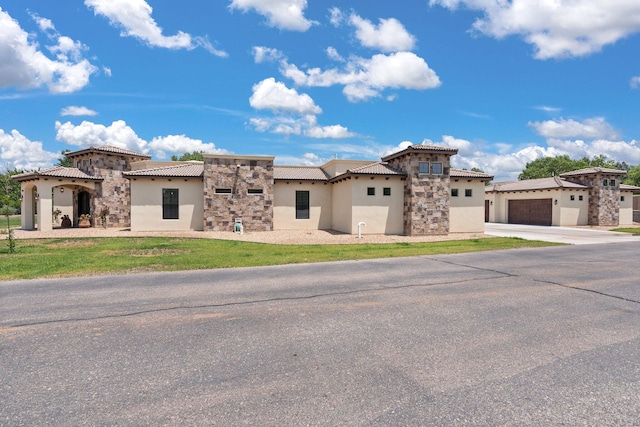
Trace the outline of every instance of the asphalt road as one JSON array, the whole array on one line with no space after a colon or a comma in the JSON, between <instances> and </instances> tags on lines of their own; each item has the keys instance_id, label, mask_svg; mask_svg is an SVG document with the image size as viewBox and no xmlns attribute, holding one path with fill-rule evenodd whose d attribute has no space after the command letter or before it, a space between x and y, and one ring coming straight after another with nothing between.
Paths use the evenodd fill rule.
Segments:
<instances>
[{"instance_id":1,"label":"asphalt road","mask_svg":"<svg viewBox=\"0 0 640 427\"><path fill-rule=\"evenodd\" d=\"M159 425L348 426L515 425L623 426L640 425L640 276L638 270L639 243L525 249L469 254L241 269L67 279L0 282L0 426Z\"/></svg>"}]
</instances>

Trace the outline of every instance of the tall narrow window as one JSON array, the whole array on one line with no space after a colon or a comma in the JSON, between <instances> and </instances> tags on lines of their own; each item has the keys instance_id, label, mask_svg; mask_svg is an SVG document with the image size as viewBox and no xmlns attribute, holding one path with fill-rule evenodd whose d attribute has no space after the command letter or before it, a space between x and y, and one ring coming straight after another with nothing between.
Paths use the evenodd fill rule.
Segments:
<instances>
[{"instance_id":1,"label":"tall narrow window","mask_svg":"<svg viewBox=\"0 0 640 427\"><path fill-rule=\"evenodd\" d=\"M296 219L309 219L310 210L309 207L309 191L296 191Z\"/></svg>"},{"instance_id":2,"label":"tall narrow window","mask_svg":"<svg viewBox=\"0 0 640 427\"><path fill-rule=\"evenodd\" d=\"M163 201L162 205L163 209L163 219L179 219L179 210L178 193L178 189L162 189Z\"/></svg>"}]
</instances>

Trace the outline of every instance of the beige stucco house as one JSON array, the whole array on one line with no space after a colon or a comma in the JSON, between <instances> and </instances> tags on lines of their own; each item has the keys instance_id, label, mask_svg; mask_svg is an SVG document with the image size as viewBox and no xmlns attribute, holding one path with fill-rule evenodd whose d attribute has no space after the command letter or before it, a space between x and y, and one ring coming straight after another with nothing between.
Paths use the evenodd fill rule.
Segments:
<instances>
[{"instance_id":1,"label":"beige stucco house","mask_svg":"<svg viewBox=\"0 0 640 427\"><path fill-rule=\"evenodd\" d=\"M619 183L627 171L602 168L588 168L565 173L555 177L495 183L485 188L485 203L486 221L491 222L539 225L568 226L581 226L592 225L608 226L629 225L633 223L633 193L639 191L640 188Z\"/></svg>"},{"instance_id":2,"label":"beige stucco house","mask_svg":"<svg viewBox=\"0 0 640 427\"><path fill-rule=\"evenodd\" d=\"M36 229L35 211L48 212L58 208L76 223L80 215L89 214L96 226L101 212L106 213L107 227L129 227L135 231L233 230L235 223L241 221L245 231L296 230L333 230L346 233L416 235L484 231L484 186L493 177L486 174L450 168L450 159L458 149L428 145L414 145L384 157L378 162L351 160L332 160L321 166L274 166L274 156L219 155L205 154L203 162L154 162L146 155L111 146L98 146L69 153L74 168L59 167L13 176L22 186L22 228ZM42 220L37 229L49 230L54 224Z\"/></svg>"}]
</instances>

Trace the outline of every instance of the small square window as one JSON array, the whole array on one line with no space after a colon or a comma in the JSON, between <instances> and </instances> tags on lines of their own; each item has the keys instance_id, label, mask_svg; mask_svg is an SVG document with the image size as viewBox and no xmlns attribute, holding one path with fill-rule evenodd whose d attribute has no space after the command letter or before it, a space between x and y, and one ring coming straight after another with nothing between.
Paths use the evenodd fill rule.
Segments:
<instances>
[{"instance_id":1,"label":"small square window","mask_svg":"<svg viewBox=\"0 0 640 427\"><path fill-rule=\"evenodd\" d=\"M454 197L458 197L458 189L451 189L451 196Z\"/></svg>"},{"instance_id":2,"label":"small square window","mask_svg":"<svg viewBox=\"0 0 640 427\"><path fill-rule=\"evenodd\" d=\"M611 179L609 183L609 184L611 187L615 187L616 185L616 181L615 179Z\"/></svg>"},{"instance_id":3,"label":"small square window","mask_svg":"<svg viewBox=\"0 0 640 427\"><path fill-rule=\"evenodd\" d=\"M625 200L625 196L621 196L620 200L622 201L620 202L624 202Z\"/></svg>"},{"instance_id":4,"label":"small square window","mask_svg":"<svg viewBox=\"0 0 640 427\"><path fill-rule=\"evenodd\" d=\"M465 197L472 197L472 189L465 189Z\"/></svg>"},{"instance_id":5,"label":"small square window","mask_svg":"<svg viewBox=\"0 0 640 427\"><path fill-rule=\"evenodd\" d=\"M216 188L215 190L215 194L231 194L231 189L229 188Z\"/></svg>"},{"instance_id":6,"label":"small square window","mask_svg":"<svg viewBox=\"0 0 640 427\"><path fill-rule=\"evenodd\" d=\"M383 190L383 196L390 196L391 194L391 188L389 187L384 187Z\"/></svg>"},{"instance_id":7,"label":"small square window","mask_svg":"<svg viewBox=\"0 0 640 427\"><path fill-rule=\"evenodd\" d=\"M603 179L602 184L604 187L608 186L608 181L607 179Z\"/></svg>"},{"instance_id":8,"label":"small square window","mask_svg":"<svg viewBox=\"0 0 640 427\"><path fill-rule=\"evenodd\" d=\"M375 196L375 187L368 187L367 190L367 195L370 196Z\"/></svg>"},{"instance_id":9,"label":"small square window","mask_svg":"<svg viewBox=\"0 0 640 427\"><path fill-rule=\"evenodd\" d=\"M570 195L570 200L573 201L575 200L575 196L574 195Z\"/></svg>"},{"instance_id":10,"label":"small square window","mask_svg":"<svg viewBox=\"0 0 640 427\"><path fill-rule=\"evenodd\" d=\"M443 172L443 167L442 163L431 163L431 174L438 175L442 174Z\"/></svg>"},{"instance_id":11,"label":"small square window","mask_svg":"<svg viewBox=\"0 0 640 427\"><path fill-rule=\"evenodd\" d=\"M263 194L263 189L248 189L248 194Z\"/></svg>"},{"instance_id":12,"label":"small square window","mask_svg":"<svg viewBox=\"0 0 640 427\"><path fill-rule=\"evenodd\" d=\"M420 162L419 165L419 174L429 174L429 163L427 162Z\"/></svg>"},{"instance_id":13,"label":"small square window","mask_svg":"<svg viewBox=\"0 0 640 427\"><path fill-rule=\"evenodd\" d=\"M257 165L257 161L255 160L250 160L249 163L250 167L256 167Z\"/></svg>"},{"instance_id":14,"label":"small square window","mask_svg":"<svg viewBox=\"0 0 640 427\"><path fill-rule=\"evenodd\" d=\"M579 201L583 201L583 195L579 195Z\"/></svg>"}]
</instances>

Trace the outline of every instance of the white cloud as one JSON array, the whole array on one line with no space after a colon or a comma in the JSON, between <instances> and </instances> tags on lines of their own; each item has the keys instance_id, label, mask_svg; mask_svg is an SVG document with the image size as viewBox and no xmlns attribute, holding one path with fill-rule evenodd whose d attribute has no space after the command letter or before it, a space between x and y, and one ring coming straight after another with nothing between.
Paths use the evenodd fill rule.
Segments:
<instances>
[{"instance_id":1,"label":"white cloud","mask_svg":"<svg viewBox=\"0 0 640 427\"><path fill-rule=\"evenodd\" d=\"M329 19L331 24L335 27L339 27L343 23L345 19L345 15L344 14L340 9L336 7L332 7L329 11L330 15Z\"/></svg>"},{"instance_id":2,"label":"white cloud","mask_svg":"<svg viewBox=\"0 0 640 427\"><path fill-rule=\"evenodd\" d=\"M608 124L604 118L597 117L586 119L581 122L576 121L572 119L563 119L551 120L540 122L529 122L529 126L535 129L538 134L547 138L586 138L590 139L603 138L608 138L613 139L617 138L617 132Z\"/></svg>"},{"instance_id":3,"label":"white cloud","mask_svg":"<svg viewBox=\"0 0 640 427\"><path fill-rule=\"evenodd\" d=\"M632 89L636 89L640 87L640 76L633 76L630 81L630 85Z\"/></svg>"},{"instance_id":4,"label":"white cloud","mask_svg":"<svg viewBox=\"0 0 640 427\"><path fill-rule=\"evenodd\" d=\"M552 0L519 0L515 1L491 0L430 0L430 5L439 5L454 10L460 7L464 7L482 12L483 16L474 22L473 29L478 32L499 39L512 35L522 36L526 42L534 46L534 56L539 59L586 56L599 51L605 46L640 31L640 3L634 0L574 0L570 1Z\"/></svg>"},{"instance_id":5,"label":"white cloud","mask_svg":"<svg viewBox=\"0 0 640 427\"><path fill-rule=\"evenodd\" d=\"M312 153L304 153L303 155L298 157L294 156L277 156L274 163L282 165L290 165L315 166L319 166L327 162L328 160L320 157L316 154Z\"/></svg>"},{"instance_id":6,"label":"white cloud","mask_svg":"<svg viewBox=\"0 0 640 427\"><path fill-rule=\"evenodd\" d=\"M274 62L281 60L284 56L282 52L274 48L270 48L262 46L255 46L251 49L253 54L255 63Z\"/></svg>"},{"instance_id":7,"label":"white cloud","mask_svg":"<svg viewBox=\"0 0 640 427\"><path fill-rule=\"evenodd\" d=\"M340 55L336 49L332 47L328 47L326 50L327 55L329 59L339 62L345 62L345 59Z\"/></svg>"},{"instance_id":8,"label":"white cloud","mask_svg":"<svg viewBox=\"0 0 640 427\"><path fill-rule=\"evenodd\" d=\"M366 47L378 49L384 52L392 52L413 50L416 40L397 19L393 18L387 19L380 19L380 23L377 27L369 21L355 14L351 14L349 21L356 29L356 36L362 45Z\"/></svg>"},{"instance_id":9,"label":"white cloud","mask_svg":"<svg viewBox=\"0 0 640 427\"><path fill-rule=\"evenodd\" d=\"M154 152L155 156L161 159L167 158L169 157L168 152L179 154L188 152L201 151L210 154L225 154L229 151L222 149L217 149L213 143L204 143L202 140L189 138L185 135L168 135L170 136L156 137L151 140L148 145L150 149Z\"/></svg>"},{"instance_id":10,"label":"white cloud","mask_svg":"<svg viewBox=\"0 0 640 427\"><path fill-rule=\"evenodd\" d=\"M28 171L43 168L47 168L52 166L59 156L59 154L46 151L43 148L42 142L30 140L15 129L9 133L5 133L4 129L0 129L0 165L10 170L15 169Z\"/></svg>"},{"instance_id":11,"label":"white cloud","mask_svg":"<svg viewBox=\"0 0 640 427\"><path fill-rule=\"evenodd\" d=\"M68 93L78 91L88 84L90 76L97 71L96 67L83 57L82 52L87 48L79 42L58 34L50 21L43 18L35 17L36 21L40 27L46 29L49 37L55 44L48 46L48 50L54 55L55 59L48 58L38 47L37 42L30 41L30 37L11 16L0 8L0 87L16 87L22 89L29 89L47 86L51 93Z\"/></svg>"},{"instance_id":12,"label":"white cloud","mask_svg":"<svg viewBox=\"0 0 640 427\"><path fill-rule=\"evenodd\" d=\"M253 93L249 100L251 107L258 109L267 109L275 111L285 111L294 112L300 114L318 114L323 111L317 106L309 95L305 94L300 94L294 89L287 88L282 82L276 82L274 78L268 78L253 86Z\"/></svg>"},{"instance_id":13,"label":"white cloud","mask_svg":"<svg viewBox=\"0 0 640 427\"><path fill-rule=\"evenodd\" d=\"M190 50L196 47L203 47L211 53L221 57L226 57L227 53L214 47L206 37L193 37L189 34L181 31L171 36L164 36L161 28L151 16L153 9L145 0L85 0L85 5L93 9L94 14L104 16L109 20L111 25L122 28L121 36L132 36L152 46L173 49L186 49Z\"/></svg>"},{"instance_id":14,"label":"white cloud","mask_svg":"<svg viewBox=\"0 0 640 427\"><path fill-rule=\"evenodd\" d=\"M380 96L380 92L388 88L397 88L421 90L435 88L441 85L440 80L434 71L430 69L425 60L410 52L399 52L387 55L378 54L369 59L357 57L352 57L342 70L336 68L323 71L318 68L313 68L303 71L296 66L283 61L281 72L287 77L292 79L297 85L315 87L313 86L327 87L339 84L344 86L343 92L348 99L353 102L366 100L373 97Z\"/></svg>"},{"instance_id":15,"label":"white cloud","mask_svg":"<svg viewBox=\"0 0 640 427\"><path fill-rule=\"evenodd\" d=\"M118 120L107 126L87 121L83 121L80 125L75 125L70 122L62 123L56 121L56 139L65 143L83 148L102 145L109 145L128 149L145 154L152 152L155 158L164 159L171 154L181 155L186 152L201 151L208 153L224 153L228 151L221 149L217 149L213 143L205 143L200 140L190 138L184 135L172 135L155 137L149 142L139 137L133 129L122 120Z\"/></svg>"},{"instance_id":16,"label":"white cloud","mask_svg":"<svg viewBox=\"0 0 640 427\"><path fill-rule=\"evenodd\" d=\"M618 161L624 161L630 164L635 165L640 164L640 142L633 140L629 142L623 141L613 141L605 139L597 139L587 142L583 140L565 140L552 138L546 141L548 145L559 150L573 158L580 158L585 157L592 158L596 156L603 155L610 159Z\"/></svg>"},{"instance_id":17,"label":"white cloud","mask_svg":"<svg viewBox=\"0 0 640 427\"><path fill-rule=\"evenodd\" d=\"M70 106L63 108L60 114L62 116L96 116L98 113L95 111L83 106Z\"/></svg>"},{"instance_id":18,"label":"white cloud","mask_svg":"<svg viewBox=\"0 0 640 427\"><path fill-rule=\"evenodd\" d=\"M548 106L536 106L535 109L549 113L556 113L561 111L561 108Z\"/></svg>"},{"instance_id":19,"label":"white cloud","mask_svg":"<svg viewBox=\"0 0 640 427\"><path fill-rule=\"evenodd\" d=\"M304 11L307 6L307 0L231 0L230 9L238 9L243 12L247 12L252 9L267 18L268 25L280 29L306 32L315 22L309 20L304 17Z\"/></svg>"}]
</instances>

